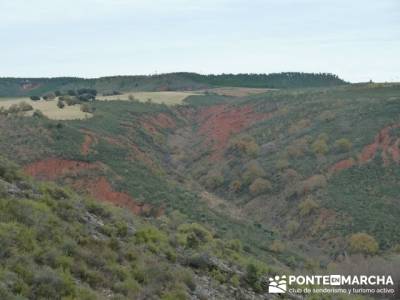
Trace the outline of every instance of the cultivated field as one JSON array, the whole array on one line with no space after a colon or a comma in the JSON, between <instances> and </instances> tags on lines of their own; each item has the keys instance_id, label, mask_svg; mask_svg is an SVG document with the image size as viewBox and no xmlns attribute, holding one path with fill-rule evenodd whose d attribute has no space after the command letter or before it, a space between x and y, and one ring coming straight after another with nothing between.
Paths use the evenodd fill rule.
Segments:
<instances>
[{"instance_id":1,"label":"cultivated field","mask_svg":"<svg viewBox=\"0 0 400 300\"><path fill-rule=\"evenodd\" d=\"M102 100L129 100L134 99L143 102L150 101L154 103L163 103L167 105L175 105L182 104L182 101L189 96L203 94L200 92L196 92L174 91L164 91L162 92L135 92L125 93L121 95L103 96L99 96L95 99Z\"/></svg>"},{"instance_id":2,"label":"cultivated field","mask_svg":"<svg viewBox=\"0 0 400 300\"><path fill-rule=\"evenodd\" d=\"M26 97L22 97L20 98L0 98L0 107L5 107L3 108L8 109L11 105L16 104L23 102L30 104L33 108L35 110L40 110L44 115L50 119L59 120L68 120L83 119L88 118L92 116L92 114L83 112L80 109L80 105L66 106L61 110L57 105L57 100L47 101L43 100L37 101L33 101ZM25 113L28 115L32 114L33 110Z\"/></svg>"}]
</instances>

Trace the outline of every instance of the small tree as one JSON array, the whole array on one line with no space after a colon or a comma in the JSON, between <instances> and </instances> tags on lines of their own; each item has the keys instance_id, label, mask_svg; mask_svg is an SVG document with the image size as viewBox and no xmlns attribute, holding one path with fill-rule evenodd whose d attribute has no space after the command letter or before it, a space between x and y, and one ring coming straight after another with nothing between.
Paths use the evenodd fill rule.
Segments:
<instances>
[{"instance_id":1,"label":"small tree","mask_svg":"<svg viewBox=\"0 0 400 300\"><path fill-rule=\"evenodd\" d=\"M377 242L374 237L368 234L364 233L356 233L351 236L349 242L349 248L350 252L355 253L359 253L367 255L373 255L377 253L379 249L379 246Z\"/></svg>"},{"instance_id":2,"label":"small tree","mask_svg":"<svg viewBox=\"0 0 400 300\"><path fill-rule=\"evenodd\" d=\"M33 101L39 101L40 99L40 97L38 96L32 96L29 98Z\"/></svg>"},{"instance_id":3,"label":"small tree","mask_svg":"<svg viewBox=\"0 0 400 300\"><path fill-rule=\"evenodd\" d=\"M63 101L59 99L57 103L58 108L62 109L66 106L65 105Z\"/></svg>"}]
</instances>

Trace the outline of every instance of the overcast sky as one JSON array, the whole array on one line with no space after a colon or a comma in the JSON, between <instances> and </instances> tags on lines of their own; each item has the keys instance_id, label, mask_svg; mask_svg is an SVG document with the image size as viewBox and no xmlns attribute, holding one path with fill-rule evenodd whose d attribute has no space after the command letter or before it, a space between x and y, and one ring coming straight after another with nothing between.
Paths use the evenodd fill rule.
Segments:
<instances>
[{"instance_id":1,"label":"overcast sky","mask_svg":"<svg viewBox=\"0 0 400 300\"><path fill-rule=\"evenodd\" d=\"M400 81L400 0L185 0L15 0L1 0L0 5L0 76L34 77L53 76L73 76L94 77L112 75L149 74L182 71L190 71L202 73L232 73L249 72L266 73L286 71L325 72L335 73L348 81Z\"/></svg>"}]
</instances>

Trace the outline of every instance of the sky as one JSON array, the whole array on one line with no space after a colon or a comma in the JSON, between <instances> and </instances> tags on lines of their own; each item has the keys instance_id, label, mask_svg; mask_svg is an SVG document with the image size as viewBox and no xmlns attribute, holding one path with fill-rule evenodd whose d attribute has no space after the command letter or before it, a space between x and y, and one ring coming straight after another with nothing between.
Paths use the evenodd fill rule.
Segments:
<instances>
[{"instance_id":1,"label":"sky","mask_svg":"<svg viewBox=\"0 0 400 300\"><path fill-rule=\"evenodd\" d=\"M116 75L150 74L186 71L208 74L213 73L268 73L290 71L335 73L345 80L356 82L372 80L377 82L390 81L400 81L400 0L150 0L14 0L10 1L0 0L0 77L43 77L66 76L94 77Z\"/></svg>"}]
</instances>

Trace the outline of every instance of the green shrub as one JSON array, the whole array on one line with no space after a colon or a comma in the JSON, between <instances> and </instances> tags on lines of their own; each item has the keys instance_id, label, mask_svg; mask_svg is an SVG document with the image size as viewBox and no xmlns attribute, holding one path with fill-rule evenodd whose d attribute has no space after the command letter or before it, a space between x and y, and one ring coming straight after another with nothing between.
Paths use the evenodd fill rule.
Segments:
<instances>
[{"instance_id":1,"label":"green shrub","mask_svg":"<svg viewBox=\"0 0 400 300\"><path fill-rule=\"evenodd\" d=\"M178 242L182 245L189 248L197 248L202 245L206 244L212 240L212 235L210 231L209 231L201 225L196 223L190 224L183 224L178 227Z\"/></svg>"},{"instance_id":2,"label":"green shrub","mask_svg":"<svg viewBox=\"0 0 400 300\"><path fill-rule=\"evenodd\" d=\"M63 109L65 106L64 102L62 100L58 99L57 103L57 107L61 109Z\"/></svg>"},{"instance_id":3,"label":"green shrub","mask_svg":"<svg viewBox=\"0 0 400 300\"><path fill-rule=\"evenodd\" d=\"M205 186L209 189L215 189L222 185L224 182L224 178L222 174L220 172L216 171L211 171L206 175L205 180Z\"/></svg>"},{"instance_id":4,"label":"green shrub","mask_svg":"<svg viewBox=\"0 0 400 300\"><path fill-rule=\"evenodd\" d=\"M320 155L324 155L328 153L329 149L329 148L325 139L318 138L311 146L314 153Z\"/></svg>"},{"instance_id":5,"label":"green shrub","mask_svg":"<svg viewBox=\"0 0 400 300\"><path fill-rule=\"evenodd\" d=\"M336 140L334 144L334 149L335 147L336 152L341 153L347 152L351 150L352 146L352 144L349 140L345 138L341 138L341 139Z\"/></svg>"},{"instance_id":6,"label":"green shrub","mask_svg":"<svg viewBox=\"0 0 400 300\"><path fill-rule=\"evenodd\" d=\"M253 160L246 164L244 172L243 171L242 177L244 184L249 184L253 182L256 178L263 177L267 174L265 171L257 160Z\"/></svg>"},{"instance_id":7,"label":"green shrub","mask_svg":"<svg viewBox=\"0 0 400 300\"><path fill-rule=\"evenodd\" d=\"M237 153L241 155L243 155L254 158L258 156L260 149L259 151L259 146L256 142L253 137L249 136L242 136L242 137L233 141L230 146L229 149L235 153Z\"/></svg>"},{"instance_id":8,"label":"green shrub","mask_svg":"<svg viewBox=\"0 0 400 300\"><path fill-rule=\"evenodd\" d=\"M364 233L356 233L351 236L349 240L349 249L351 253L359 253L367 255L373 255L377 253L379 249L379 246L377 242L374 237L368 234Z\"/></svg>"},{"instance_id":9,"label":"green shrub","mask_svg":"<svg viewBox=\"0 0 400 300\"><path fill-rule=\"evenodd\" d=\"M300 203L298 206L300 216L304 217L310 214L319 207L319 205L316 201L309 197L307 198L301 202Z\"/></svg>"}]
</instances>

